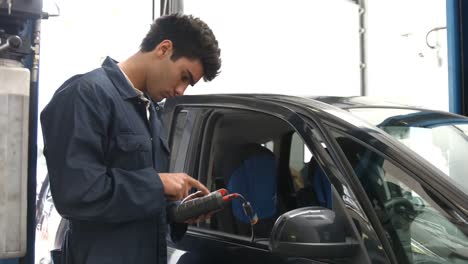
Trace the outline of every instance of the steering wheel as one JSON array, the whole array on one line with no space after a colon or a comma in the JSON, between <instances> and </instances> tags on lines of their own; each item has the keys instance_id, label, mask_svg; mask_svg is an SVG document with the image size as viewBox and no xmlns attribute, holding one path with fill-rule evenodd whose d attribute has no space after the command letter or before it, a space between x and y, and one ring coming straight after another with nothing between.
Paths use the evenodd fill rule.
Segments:
<instances>
[{"instance_id":1,"label":"steering wheel","mask_svg":"<svg viewBox=\"0 0 468 264\"><path fill-rule=\"evenodd\" d=\"M417 213L415 209L413 204L407 199L402 197L394 197L389 200L389 201L385 202L384 207L385 205L386 210L391 213L395 213L399 215L407 216L411 221L416 217Z\"/></svg>"}]
</instances>

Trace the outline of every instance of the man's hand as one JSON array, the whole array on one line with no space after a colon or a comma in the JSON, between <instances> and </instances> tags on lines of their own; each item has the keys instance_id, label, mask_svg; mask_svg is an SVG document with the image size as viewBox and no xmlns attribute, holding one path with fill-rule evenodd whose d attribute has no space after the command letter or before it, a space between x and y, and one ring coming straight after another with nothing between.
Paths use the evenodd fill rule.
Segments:
<instances>
[{"instance_id":1,"label":"man's hand","mask_svg":"<svg viewBox=\"0 0 468 264\"><path fill-rule=\"evenodd\" d=\"M193 187L201 191L201 195L205 195L209 194L209 190L201 183L197 180L184 173L159 173L159 176L164 186L164 192L168 199L174 201L181 200L188 196L190 191Z\"/></svg>"}]
</instances>

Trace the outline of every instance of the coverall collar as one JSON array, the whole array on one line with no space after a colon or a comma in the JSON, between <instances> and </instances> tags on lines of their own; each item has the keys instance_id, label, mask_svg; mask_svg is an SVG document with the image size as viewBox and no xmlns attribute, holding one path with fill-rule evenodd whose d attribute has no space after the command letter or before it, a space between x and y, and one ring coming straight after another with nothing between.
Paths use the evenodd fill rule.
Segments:
<instances>
[{"instance_id":1,"label":"coverall collar","mask_svg":"<svg viewBox=\"0 0 468 264\"><path fill-rule=\"evenodd\" d=\"M109 78L111 80L123 99L129 99L139 97L139 94L135 90L130 84L119 67L118 66L116 61L107 56L102 65L102 67L105 71Z\"/></svg>"}]
</instances>

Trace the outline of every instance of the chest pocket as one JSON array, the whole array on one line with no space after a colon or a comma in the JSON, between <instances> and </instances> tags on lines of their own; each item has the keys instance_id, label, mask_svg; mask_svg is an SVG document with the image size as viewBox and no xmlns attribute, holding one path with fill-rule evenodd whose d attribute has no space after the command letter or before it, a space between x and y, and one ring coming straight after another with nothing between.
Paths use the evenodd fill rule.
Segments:
<instances>
[{"instance_id":1,"label":"chest pocket","mask_svg":"<svg viewBox=\"0 0 468 264\"><path fill-rule=\"evenodd\" d=\"M134 170L152 167L152 145L151 141L149 137L145 135L135 134L120 134L115 137L115 147L113 152L115 152L111 154L111 163L112 167L116 168L120 168L130 170Z\"/></svg>"},{"instance_id":2,"label":"chest pocket","mask_svg":"<svg viewBox=\"0 0 468 264\"><path fill-rule=\"evenodd\" d=\"M119 148L125 152L140 151L146 152L151 151L151 141L148 137L144 135L129 134L125 134L123 135L118 135L116 138L116 142Z\"/></svg>"}]
</instances>

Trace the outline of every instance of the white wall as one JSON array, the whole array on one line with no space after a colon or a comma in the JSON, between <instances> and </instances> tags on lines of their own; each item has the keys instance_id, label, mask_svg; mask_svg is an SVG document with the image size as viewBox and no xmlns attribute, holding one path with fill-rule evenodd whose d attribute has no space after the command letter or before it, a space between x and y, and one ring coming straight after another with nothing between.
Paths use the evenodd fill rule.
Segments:
<instances>
[{"instance_id":1,"label":"white wall","mask_svg":"<svg viewBox=\"0 0 468 264\"><path fill-rule=\"evenodd\" d=\"M245 0L229 1L207 0L185 0L185 13L202 17L212 28L219 40L222 51L223 66L221 75L211 83L198 85L194 88L187 90L188 94L211 93L280 93L300 95L336 95L347 96L360 94L358 14L357 6L345 0L289 0L285 6L284 1L274 0ZM439 46L435 50L426 46L426 33L432 28L446 25L445 1L433 0L368 0L368 49L368 96L388 98L393 101L430 108L448 110L448 78L446 30L435 32L428 36L429 44Z\"/></svg>"},{"instance_id":2,"label":"white wall","mask_svg":"<svg viewBox=\"0 0 468 264\"><path fill-rule=\"evenodd\" d=\"M446 30L431 33L428 37L428 43L432 46L439 45L436 49L429 48L426 44L426 35L432 28L446 26L446 1L436 0L368 0L368 31L369 35L368 50L368 73L369 95L390 97L414 105L444 110L448 110L448 77L447 54L447 37Z\"/></svg>"},{"instance_id":3,"label":"white wall","mask_svg":"<svg viewBox=\"0 0 468 264\"><path fill-rule=\"evenodd\" d=\"M220 43L223 63L221 75L210 83L201 83L187 90L188 94L225 93L279 93L301 95L356 95L360 94L358 15L357 6L346 0L292 0L288 1L272 0L184 0L185 13L201 17L214 31ZM425 45L425 35L432 27L445 26L445 1L435 0L368 0L368 79L369 95L395 98L403 102L439 109L448 109L447 47L445 30L431 34L428 39L431 45L439 44L439 49L431 49ZM87 71L97 67L105 56L110 55L119 60L135 52L151 21L151 1L145 0L128 1L120 0L93 0L71 1L60 0L61 17L43 21L40 84L40 110L55 90L65 80L74 74ZM54 8L50 0L45 2L47 11L53 12Z\"/></svg>"},{"instance_id":4,"label":"white wall","mask_svg":"<svg viewBox=\"0 0 468 264\"><path fill-rule=\"evenodd\" d=\"M292 0L288 1L278 0L238 0L234 1L204 0L186 0L184 4L184 12L198 16L208 23L216 35L220 45L223 63L221 75L211 83L201 84L188 90L188 94L211 93L275 93L305 95L358 95L360 82L359 77L359 44L357 6L345 0Z\"/></svg>"}]
</instances>

